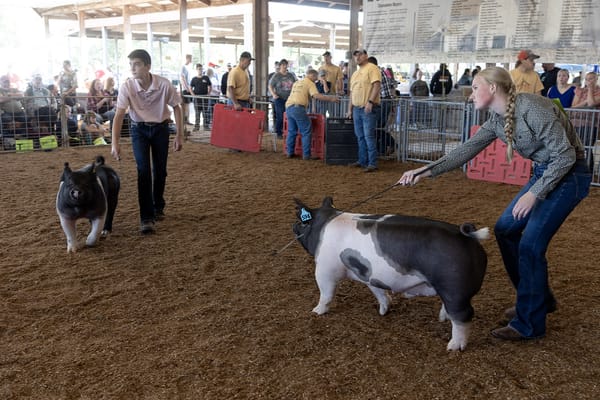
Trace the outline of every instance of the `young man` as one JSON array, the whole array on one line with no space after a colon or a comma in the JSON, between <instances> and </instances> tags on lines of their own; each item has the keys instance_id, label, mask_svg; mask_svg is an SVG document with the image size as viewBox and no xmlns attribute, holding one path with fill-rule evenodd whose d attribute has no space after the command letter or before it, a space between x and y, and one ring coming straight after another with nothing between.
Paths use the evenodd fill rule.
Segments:
<instances>
[{"instance_id":1,"label":"young man","mask_svg":"<svg viewBox=\"0 0 600 400\"><path fill-rule=\"evenodd\" d=\"M205 96L208 96L212 89L212 84L210 79L206 74L204 76L203 65L198 63L196 66L197 75L191 81L190 87L194 95L203 96L202 98L194 98L195 117L194 130L198 131L200 127L200 113L203 117L203 123L204 129L209 129L210 120L209 99Z\"/></svg>"},{"instance_id":2,"label":"young man","mask_svg":"<svg viewBox=\"0 0 600 400\"><path fill-rule=\"evenodd\" d=\"M115 159L120 160L120 136L125 114L128 109L131 122L131 140L138 173L138 196L141 224L140 230L142 234L154 233L154 221L164 218L165 201L163 197L167 172L167 160L169 145L169 121L171 113L168 106L173 108L177 130L173 143L173 151L179 151L182 147L184 126L181 105L181 98L169 80L150 73L151 65L150 55L145 50L137 49L128 55L132 78L121 85L117 100L117 110L113 121L111 153Z\"/></svg>"},{"instance_id":3,"label":"young man","mask_svg":"<svg viewBox=\"0 0 600 400\"><path fill-rule=\"evenodd\" d=\"M234 106L235 110L239 110L242 108L251 108L250 97L250 79L248 73L248 68L254 59L249 52L245 51L241 55L238 65L230 71L228 75L227 88L228 103Z\"/></svg>"}]
</instances>

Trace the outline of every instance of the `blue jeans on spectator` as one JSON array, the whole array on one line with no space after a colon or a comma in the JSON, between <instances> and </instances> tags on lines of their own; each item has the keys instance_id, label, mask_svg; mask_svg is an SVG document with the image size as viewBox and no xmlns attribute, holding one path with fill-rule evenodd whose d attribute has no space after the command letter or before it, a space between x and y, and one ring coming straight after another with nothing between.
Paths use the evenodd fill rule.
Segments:
<instances>
[{"instance_id":1,"label":"blue jeans on spectator","mask_svg":"<svg viewBox=\"0 0 600 400\"><path fill-rule=\"evenodd\" d=\"M274 100L275 116L275 131L278 137L281 137L283 134L283 115L286 110L285 107L286 100L280 97Z\"/></svg>"},{"instance_id":2,"label":"blue jeans on spectator","mask_svg":"<svg viewBox=\"0 0 600 400\"><path fill-rule=\"evenodd\" d=\"M377 133L378 151L380 155L386 156L387 154L388 147L393 148L395 147L395 141L387 131L387 124L389 116L393 106L394 106L392 98L387 99L387 98L382 100L380 110L377 114Z\"/></svg>"},{"instance_id":3,"label":"blue jeans on spectator","mask_svg":"<svg viewBox=\"0 0 600 400\"><path fill-rule=\"evenodd\" d=\"M299 130L302 138L302 146L303 158L309 158L311 155L311 121L306 112L306 108L298 105L292 105L286 109L286 111L288 122L288 133L286 143L286 153L289 155L293 155L295 151L296 139L297 133Z\"/></svg>"},{"instance_id":4,"label":"blue jeans on spectator","mask_svg":"<svg viewBox=\"0 0 600 400\"><path fill-rule=\"evenodd\" d=\"M252 108L250 102L247 100L240 100L236 101L241 105L242 108ZM233 105L233 103L228 97L227 102L228 105Z\"/></svg>"},{"instance_id":5,"label":"blue jeans on spectator","mask_svg":"<svg viewBox=\"0 0 600 400\"><path fill-rule=\"evenodd\" d=\"M375 129L377 121L377 117L380 111L380 107L373 104L371 113L366 113L364 107L353 107L353 112L352 116L354 125L354 129L358 144L358 162L362 167L371 166L376 167L378 154L377 151L377 143Z\"/></svg>"},{"instance_id":6,"label":"blue jeans on spectator","mask_svg":"<svg viewBox=\"0 0 600 400\"><path fill-rule=\"evenodd\" d=\"M140 210L140 217L142 222L155 220L155 211L162 212L165 206L165 201L163 196L164 192L167 173L167 161L169 145L169 127L167 122L150 126L143 123L136 123L131 121L131 138L134 156L137 164L138 186L138 199Z\"/></svg>"},{"instance_id":7,"label":"blue jeans on spectator","mask_svg":"<svg viewBox=\"0 0 600 400\"><path fill-rule=\"evenodd\" d=\"M526 217L516 221L511 214L516 203L542 175L547 168L546 164L536 165L530 181L525 185L499 218L495 226L495 233L506 270L517 292L516 307L516 316L509 325L525 337L532 338L544 336L546 331L546 316L549 308L554 309L556 301L549 287L546 254L549 243L567 217L580 201L588 195L591 181L591 174L584 160L577 160L576 163L544 200L538 200L535 206Z\"/></svg>"}]
</instances>

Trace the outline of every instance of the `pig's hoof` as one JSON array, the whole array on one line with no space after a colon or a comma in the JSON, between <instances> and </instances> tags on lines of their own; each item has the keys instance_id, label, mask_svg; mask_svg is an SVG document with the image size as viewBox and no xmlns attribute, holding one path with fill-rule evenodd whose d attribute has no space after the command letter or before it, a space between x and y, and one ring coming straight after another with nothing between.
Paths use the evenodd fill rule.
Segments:
<instances>
[{"instance_id":1,"label":"pig's hoof","mask_svg":"<svg viewBox=\"0 0 600 400\"><path fill-rule=\"evenodd\" d=\"M100 239L104 239L112 232L108 230L104 230L101 232Z\"/></svg>"},{"instance_id":2,"label":"pig's hoof","mask_svg":"<svg viewBox=\"0 0 600 400\"><path fill-rule=\"evenodd\" d=\"M320 305L318 305L311 311L319 315L323 315L323 314L327 313L328 309L328 307Z\"/></svg>"},{"instance_id":3,"label":"pig's hoof","mask_svg":"<svg viewBox=\"0 0 600 400\"><path fill-rule=\"evenodd\" d=\"M79 247L77 243L68 243L67 246L67 253L76 253L79 248Z\"/></svg>"},{"instance_id":4,"label":"pig's hoof","mask_svg":"<svg viewBox=\"0 0 600 400\"><path fill-rule=\"evenodd\" d=\"M460 341L455 339L451 339L448 344L447 347L447 351L461 351L465 350L467 345L466 341Z\"/></svg>"}]
</instances>

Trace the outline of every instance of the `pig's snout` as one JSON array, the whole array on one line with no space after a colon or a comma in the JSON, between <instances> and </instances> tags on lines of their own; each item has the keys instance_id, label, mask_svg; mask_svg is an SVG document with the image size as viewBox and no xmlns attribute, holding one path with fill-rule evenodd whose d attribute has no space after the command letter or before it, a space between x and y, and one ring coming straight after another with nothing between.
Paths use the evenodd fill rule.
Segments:
<instances>
[{"instance_id":1,"label":"pig's snout","mask_svg":"<svg viewBox=\"0 0 600 400\"><path fill-rule=\"evenodd\" d=\"M72 189L70 192L70 196L75 199L79 199L81 196L81 191L76 189Z\"/></svg>"}]
</instances>

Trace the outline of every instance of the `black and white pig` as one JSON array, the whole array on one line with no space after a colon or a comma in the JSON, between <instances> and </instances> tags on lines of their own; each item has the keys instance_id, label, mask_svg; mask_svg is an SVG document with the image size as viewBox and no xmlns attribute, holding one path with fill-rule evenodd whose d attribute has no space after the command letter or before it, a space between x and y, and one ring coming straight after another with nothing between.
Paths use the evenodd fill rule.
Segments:
<instances>
[{"instance_id":1,"label":"black and white pig","mask_svg":"<svg viewBox=\"0 0 600 400\"><path fill-rule=\"evenodd\" d=\"M120 186L120 179L118 175L113 169L106 165L103 156L98 156L95 161L79 170L73 171L69 168L69 163L65 163L56 200L56 207L60 222L67 239L67 252L76 252L80 246L77 241L76 224L77 220L83 218L89 219L91 223L91 229L85 243L88 247L96 245L101 234L105 236L112 231L112 222L117 205Z\"/></svg>"},{"instance_id":2,"label":"black and white pig","mask_svg":"<svg viewBox=\"0 0 600 400\"><path fill-rule=\"evenodd\" d=\"M392 300L388 292L402 292L406 297L439 295L442 301L439 317L440 321L452 320L452 336L446 350L464 350L467 344L473 312L470 299L480 290L487 266L487 255L479 241L489 238L489 228L476 229L474 225L466 223L459 226L443 222L413 216L357 214L344 212L334 208L332 198L326 196L320 208L311 209L295 198L298 221L292 226L297 239L308 252L315 257L316 266L315 275L320 294L319 304L312 311L320 315L328 312L338 281L347 278L366 284L379 302L379 315L386 315Z\"/></svg>"}]
</instances>

